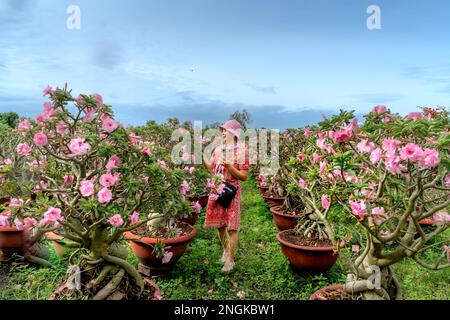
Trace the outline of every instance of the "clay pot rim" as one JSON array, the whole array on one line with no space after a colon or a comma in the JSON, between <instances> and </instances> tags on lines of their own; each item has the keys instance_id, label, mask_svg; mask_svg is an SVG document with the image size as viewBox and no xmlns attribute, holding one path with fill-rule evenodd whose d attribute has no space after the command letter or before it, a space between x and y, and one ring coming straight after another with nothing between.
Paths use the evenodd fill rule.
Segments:
<instances>
[{"instance_id":1,"label":"clay pot rim","mask_svg":"<svg viewBox=\"0 0 450 320\"><path fill-rule=\"evenodd\" d=\"M160 299L151 299L154 300L161 300L161 291L159 286L153 281L145 277L143 277L144 282L145 282L149 285L153 287L155 290L154 294L154 298L156 297L160 297Z\"/></svg>"},{"instance_id":2,"label":"clay pot rim","mask_svg":"<svg viewBox=\"0 0 450 320\"><path fill-rule=\"evenodd\" d=\"M417 222L421 225L435 225L435 223L433 219L430 219L426 218L428 219L423 219Z\"/></svg>"},{"instance_id":3,"label":"clay pot rim","mask_svg":"<svg viewBox=\"0 0 450 320\"><path fill-rule=\"evenodd\" d=\"M261 196L265 199L281 200L285 200L286 198L286 196L268 196L265 194L264 194Z\"/></svg>"},{"instance_id":4,"label":"clay pot rim","mask_svg":"<svg viewBox=\"0 0 450 320\"><path fill-rule=\"evenodd\" d=\"M331 246L329 247L316 247L302 246L287 242L287 241L281 238L281 234L284 233L292 231L292 228L288 230L280 231L276 236L277 241L278 241L282 244L288 247L300 250L309 251L323 252L330 251L334 252L335 248Z\"/></svg>"},{"instance_id":5,"label":"clay pot rim","mask_svg":"<svg viewBox=\"0 0 450 320\"><path fill-rule=\"evenodd\" d=\"M310 297L309 300L320 300L324 301L329 299L321 298L317 295L324 292L337 291L342 291L344 287L344 285L342 284L336 284L338 285L333 285L327 286L315 291Z\"/></svg>"},{"instance_id":6,"label":"clay pot rim","mask_svg":"<svg viewBox=\"0 0 450 320\"><path fill-rule=\"evenodd\" d=\"M288 214L281 211L276 211L279 210L280 210L282 206L280 205L278 206L276 206L270 207L270 211L272 214L288 218L296 219L300 218L303 214Z\"/></svg>"},{"instance_id":7,"label":"clay pot rim","mask_svg":"<svg viewBox=\"0 0 450 320\"><path fill-rule=\"evenodd\" d=\"M192 226L187 223L182 222L182 224L189 225L192 229L190 233L174 238L166 238L168 239L160 238L144 237L133 233L130 231L125 232L124 234L127 240L149 244L155 244L159 242L163 243L164 244L177 244L189 241L190 240L195 237L196 233L196 229Z\"/></svg>"},{"instance_id":8,"label":"clay pot rim","mask_svg":"<svg viewBox=\"0 0 450 320\"><path fill-rule=\"evenodd\" d=\"M23 232L23 230L20 230L15 227L16 226L12 227L11 226L9 227L0 226L0 232Z\"/></svg>"}]
</instances>

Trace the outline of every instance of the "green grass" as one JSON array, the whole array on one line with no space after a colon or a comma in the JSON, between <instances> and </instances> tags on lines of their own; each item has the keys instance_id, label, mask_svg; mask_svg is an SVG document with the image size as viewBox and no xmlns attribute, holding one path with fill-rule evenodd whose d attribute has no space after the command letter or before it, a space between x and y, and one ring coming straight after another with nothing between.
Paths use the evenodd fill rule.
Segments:
<instances>
[{"instance_id":1,"label":"green grass","mask_svg":"<svg viewBox=\"0 0 450 320\"><path fill-rule=\"evenodd\" d=\"M345 275L339 261L328 274L296 276L292 274L288 261L282 254L278 243L275 238L277 231L267 207L256 188L255 182L252 178L242 184L243 192L243 210L241 220L240 242L236 258L236 268L229 274L223 274L220 270L223 265L219 262L222 252L215 230L203 230L204 213L196 223L197 235L173 270L171 279L158 279L157 282L162 291L164 299L239 299L236 292L245 291L244 299L308 299L311 293L326 285L344 282ZM47 299L64 278L66 274L67 258L59 259L53 251L51 259L55 266L51 269L28 266L18 266L13 268L7 285L0 289L0 299ZM429 271L419 266L410 260L405 260L393 267L402 284L407 299L449 299L449 270ZM128 260L136 266L138 261L131 253Z\"/></svg>"}]
</instances>

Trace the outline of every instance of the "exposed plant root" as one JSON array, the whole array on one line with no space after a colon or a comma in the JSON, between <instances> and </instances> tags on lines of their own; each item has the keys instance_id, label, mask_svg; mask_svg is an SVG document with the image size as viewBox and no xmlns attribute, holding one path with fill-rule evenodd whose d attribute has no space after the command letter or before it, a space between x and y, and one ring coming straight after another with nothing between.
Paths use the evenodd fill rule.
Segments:
<instances>
[{"instance_id":1,"label":"exposed plant root","mask_svg":"<svg viewBox=\"0 0 450 320\"><path fill-rule=\"evenodd\" d=\"M106 286L101 289L93 298L93 300L104 300L109 296L116 290L123 278L125 274L125 270L124 269L120 269L113 277Z\"/></svg>"},{"instance_id":2,"label":"exposed plant root","mask_svg":"<svg viewBox=\"0 0 450 320\"><path fill-rule=\"evenodd\" d=\"M125 270L135 281L136 284L139 288L138 296L139 295L143 292L144 288L144 282L142 278L133 266L125 260L114 256L112 256L106 253L103 253L102 258L106 261L110 263L118 266Z\"/></svg>"},{"instance_id":3,"label":"exposed plant root","mask_svg":"<svg viewBox=\"0 0 450 320\"><path fill-rule=\"evenodd\" d=\"M53 267L51 263L44 259L36 256L34 256L32 255L28 253L24 255L24 258L28 261L34 264L44 267Z\"/></svg>"},{"instance_id":4,"label":"exposed plant root","mask_svg":"<svg viewBox=\"0 0 450 320\"><path fill-rule=\"evenodd\" d=\"M117 266L108 264L109 265L105 265L97 277L98 278L93 279L86 285L87 289L91 289L96 287L101 284L102 281L107 277L109 273L116 272L116 271L118 267Z\"/></svg>"},{"instance_id":5,"label":"exposed plant root","mask_svg":"<svg viewBox=\"0 0 450 320\"><path fill-rule=\"evenodd\" d=\"M396 300L403 300L403 291L401 287L401 285L397 278L393 272L391 272L392 281L394 286L395 286L396 290L395 297Z\"/></svg>"}]
</instances>

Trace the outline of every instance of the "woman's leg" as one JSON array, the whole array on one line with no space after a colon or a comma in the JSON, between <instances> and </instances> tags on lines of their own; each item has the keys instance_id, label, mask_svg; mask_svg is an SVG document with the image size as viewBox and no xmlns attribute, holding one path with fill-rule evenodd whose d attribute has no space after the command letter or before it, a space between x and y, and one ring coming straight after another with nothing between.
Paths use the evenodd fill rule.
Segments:
<instances>
[{"instance_id":1,"label":"woman's leg","mask_svg":"<svg viewBox=\"0 0 450 320\"><path fill-rule=\"evenodd\" d=\"M222 227L217 229L218 231L218 236L222 245L223 248L225 252L229 253L228 246L227 231L226 227Z\"/></svg>"},{"instance_id":2,"label":"woman's leg","mask_svg":"<svg viewBox=\"0 0 450 320\"><path fill-rule=\"evenodd\" d=\"M230 241L229 246L229 252L228 261L230 262L234 262L235 255L238 245L238 231L234 230L228 230L229 237Z\"/></svg>"}]
</instances>

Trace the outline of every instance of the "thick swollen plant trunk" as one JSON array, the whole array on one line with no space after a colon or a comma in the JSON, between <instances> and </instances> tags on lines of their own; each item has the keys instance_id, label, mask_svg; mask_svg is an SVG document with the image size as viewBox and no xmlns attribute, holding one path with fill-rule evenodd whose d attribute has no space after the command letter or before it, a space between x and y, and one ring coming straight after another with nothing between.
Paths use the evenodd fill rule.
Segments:
<instances>
[{"instance_id":1,"label":"thick swollen plant trunk","mask_svg":"<svg viewBox=\"0 0 450 320\"><path fill-rule=\"evenodd\" d=\"M365 250L356 260L353 266L353 271L348 274L344 289L347 293L354 294L362 294L364 299L369 300L398 300L403 299L402 289L390 266L396 262L404 258L403 254L392 259L388 259L382 255L382 251L383 245L373 238L369 236Z\"/></svg>"},{"instance_id":2,"label":"thick swollen plant trunk","mask_svg":"<svg viewBox=\"0 0 450 320\"><path fill-rule=\"evenodd\" d=\"M128 250L116 242L109 243L110 239L109 230L101 226L97 226L90 231L88 245L89 254L82 254L78 265L81 272L81 291L85 294L89 294L95 300L102 300L114 298L139 298L144 290L144 280L130 263L126 259L128 255Z\"/></svg>"},{"instance_id":3,"label":"thick swollen plant trunk","mask_svg":"<svg viewBox=\"0 0 450 320\"><path fill-rule=\"evenodd\" d=\"M347 276L347 280L344 286L344 290L348 293L353 295L362 294L363 299L368 300L399 300L403 299L402 290L398 281L390 267L384 267L380 268L373 264L365 260L360 267L369 272L357 275L354 273L349 273Z\"/></svg>"}]
</instances>

